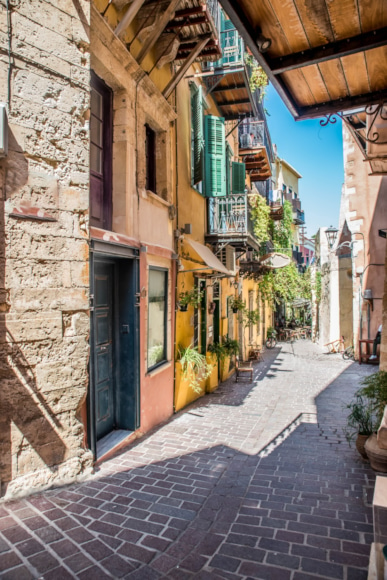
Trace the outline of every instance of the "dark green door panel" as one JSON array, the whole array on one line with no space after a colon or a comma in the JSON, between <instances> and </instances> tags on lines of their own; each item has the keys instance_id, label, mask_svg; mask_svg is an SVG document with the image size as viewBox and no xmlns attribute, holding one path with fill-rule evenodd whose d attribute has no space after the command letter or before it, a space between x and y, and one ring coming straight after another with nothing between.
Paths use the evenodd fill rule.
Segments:
<instances>
[{"instance_id":1,"label":"dark green door panel","mask_svg":"<svg viewBox=\"0 0 387 580\"><path fill-rule=\"evenodd\" d=\"M94 289L95 287L94 312L95 327L94 336L94 358L96 405L96 431L97 439L102 437L114 428L115 420L113 363L114 349L113 338L113 316L114 266L108 263L98 263L95 267Z\"/></svg>"}]
</instances>

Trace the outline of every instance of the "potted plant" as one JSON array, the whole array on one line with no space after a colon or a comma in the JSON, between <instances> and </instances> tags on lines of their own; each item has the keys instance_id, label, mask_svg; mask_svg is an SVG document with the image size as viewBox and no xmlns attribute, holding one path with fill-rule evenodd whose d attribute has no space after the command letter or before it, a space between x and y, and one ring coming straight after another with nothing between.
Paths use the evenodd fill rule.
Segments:
<instances>
[{"instance_id":1,"label":"potted plant","mask_svg":"<svg viewBox=\"0 0 387 580\"><path fill-rule=\"evenodd\" d=\"M180 362L182 375L184 379L188 380L189 386L195 393L200 394L202 391L201 382L209 377L212 371L212 366L207 362L206 357L198 352L198 350L191 345L188 347L183 347L179 344L178 353L178 361Z\"/></svg>"},{"instance_id":2,"label":"potted plant","mask_svg":"<svg viewBox=\"0 0 387 580\"><path fill-rule=\"evenodd\" d=\"M373 434L377 425L376 418L373 409L373 404L368 398L361 395L357 392L353 401L345 406L349 411L347 418L347 424L344 430L345 437L350 445L355 438L355 444L358 451L363 458L367 459L367 454L365 450L365 444L369 436Z\"/></svg>"},{"instance_id":3,"label":"potted plant","mask_svg":"<svg viewBox=\"0 0 387 580\"><path fill-rule=\"evenodd\" d=\"M379 371L364 378L360 383L364 386L359 390L357 394L366 397L370 400L373 412L375 413L376 425L378 427L382 420L385 407L387 404L387 371Z\"/></svg>"},{"instance_id":4,"label":"potted plant","mask_svg":"<svg viewBox=\"0 0 387 580\"><path fill-rule=\"evenodd\" d=\"M225 360L228 355L227 351L224 345L217 342L208 345L208 351L214 356L215 356L219 364L224 363Z\"/></svg>"},{"instance_id":5,"label":"potted plant","mask_svg":"<svg viewBox=\"0 0 387 580\"><path fill-rule=\"evenodd\" d=\"M200 290L195 286L192 290L184 291L180 292L179 297L179 308L181 312L186 312L188 308L188 305L192 305L196 309L200 304L204 295L204 290Z\"/></svg>"},{"instance_id":6,"label":"potted plant","mask_svg":"<svg viewBox=\"0 0 387 580\"><path fill-rule=\"evenodd\" d=\"M225 349L227 357L228 356L238 355L239 353L239 342L235 339L230 339L227 334L223 339L223 346Z\"/></svg>"},{"instance_id":7,"label":"potted plant","mask_svg":"<svg viewBox=\"0 0 387 580\"><path fill-rule=\"evenodd\" d=\"M230 302L230 306L233 312L233 313L237 313L238 311L242 311L246 308L245 307L244 301L237 296L236 296L232 298Z\"/></svg>"}]
</instances>

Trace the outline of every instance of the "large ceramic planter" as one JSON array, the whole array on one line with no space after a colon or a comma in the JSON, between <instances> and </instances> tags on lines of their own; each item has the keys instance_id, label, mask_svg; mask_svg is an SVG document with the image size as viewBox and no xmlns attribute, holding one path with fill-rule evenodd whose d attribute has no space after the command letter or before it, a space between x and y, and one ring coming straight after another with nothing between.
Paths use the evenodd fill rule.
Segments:
<instances>
[{"instance_id":1,"label":"large ceramic planter","mask_svg":"<svg viewBox=\"0 0 387 580\"><path fill-rule=\"evenodd\" d=\"M377 442L377 438L376 434L372 434L367 440L365 444L365 449L372 468L376 471L384 473L387 473L387 450L380 448Z\"/></svg>"},{"instance_id":2,"label":"large ceramic planter","mask_svg":"<svg viewBox=\"0 0 387 580\"><path fill-rule=\"evenodd\" d=\"M367 440L369 437L369 435L358 434L358 435L355 442L356 448L359 453L364 459L368 459L368 457L365 448L365 444Z\"/></svg>"},{"instance_id":3,"label":"large ceramic planter","mask_svg":"<svg viewBox=\"0 0 387 580\"><path fill-rule=\"evenodd\" d=\"M206 386L206 381L204 378L200 383L200 392L198 393L193 390L190 385L193 377L189 373L185 377L181 370L181 365L178 360L176 363L175 388L175 410L178 411L205 394Z\"/></svg>"}]
</instances>

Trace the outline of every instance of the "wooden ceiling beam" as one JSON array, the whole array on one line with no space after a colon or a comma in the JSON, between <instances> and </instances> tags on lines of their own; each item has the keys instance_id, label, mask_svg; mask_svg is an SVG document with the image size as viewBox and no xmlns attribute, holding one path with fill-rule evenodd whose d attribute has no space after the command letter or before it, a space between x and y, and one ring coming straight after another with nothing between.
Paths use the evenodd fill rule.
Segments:
<instances>
[{"instance_id":1,"label":"wooden ceiling beam","mask_svg":"<svg viewBox=\"0 0 387 580\"><path fill-rule=\"evenodd\" d=\"M236 106L241 105L245 105L250 104L251 106L251 102L250 99L239 99L239 100L220 102L217 101L217 105L220 107Z\"/></svg>"},{"instance_id":2,"label":"wooden ceiling beam","mask_svg":"<svg viewBox=\"0 0 387 580\"><path fill-rule=\"evenodd\" d=\"M387 90L383 90L361 95L345 97L315 105L299 108L299 114L296 120L308 119L330 115L333 115L338 112L348 111L369 105L378 104L387 101Z\"/></svg>"},{"instance_id":3,"label":"wooden ceiling beam","mask_svg":"<svg viewBox=\"0 0 387 580\"><path fill-rule=\"evenodd\" d=\"M211 48L202 52L204 53L199 56L203 57L217 55L221 56L220 50L217 48ZM179 51L176 56L176 60L181 60L187 57L188 56L190 51L187 49L188 50L183 49L185 50L179 50Z\"/></svg>"},{"instance_id":4,"label":"wooden ceiling beam","mask_svg":"<svg viewBox=\"0 0 387 580\"><path fill-rule=\"evenodd\" d=\"M177 18L189 16L199 14L206 12L206 4L202 4L204 5L194 6L190 8L189 8L178 10L175 13L175 19Z\"/></svg>"},{"instance_id":5,"label":"wooden ceiling beam","mask_svg":"<svg viewBox=\"0 0 387 580\"><path fill-rule=\"evenodd\" d=\"M192 19L187 18L186 20L177 20L175 19L169 22L166 27L166 30L181 29L179 28L190 27L196 25L207 24L208 20L206 16L197 16L196 18Z\"/></svg>"},{"instance_id":6,"label":"wooden ceiling beam","mask_svg":"<svg viewBox=\"0 0 387 580\"><path fill-rule=\"evenodd\" d=\"M293 116L297 119L299 114L299 108L289 90L281 79L277 76L273 74L264 54L259 51L256 41L256 32L247 17L239 0L218 0L251 51L253 55L267 75L269 80L273 85L288 108Z\"/></svg>"},{"instance_id":7,"label":"wooden ceiling beam","mask_svg":"<svg viewBox=\"0 0 387 580\"><path fill-rule=\"evenodd\" d=\"M276 75L302 67L308 66L349 55L383 46L387 44L387 27L369 32L345 39L337 41L317 47L288 55L273 59L267 61L274 75Z\"/></svg>"},{"instance_id":8,"label":"wooden ceiling beam","mask_svg":"<svg viewBox=\"0 0 387 580\"><path fill-rule=\"evenodd\" d=\"M159 18L157 23L153 31L149 35L146 39L139 53L136 58L137 62L141 64L145 57L152 48L165 29L168 23L173 16L177 7L181 0L171 0L168 6Z\"/></svg>"},{"instance_id":9,"label":"wooden ceiling beam","mask_svg":"<svg viewBox=\"0 0 387 580\"><path fill-rule=\"evenodd\" d=\"M184 76L189 68L200 54L204 48L211 38L211 34L208 34L201 39L197 44L175 74L171 79L165 88L163 92L163 96L167 99L170 95L174 89Z\"/></svg>"},{"instance_id":10,"label":"wooden ceiling beam","mask_svg":"<svg viewBox=\"0 0 387 580\"><path fill-rule=\"evenodd\" d=\"M114 33L118 36L124 32L128 27L134 19L142 6L146 0L134 0L129 7L121 20L118 24L114 31Z\"/></svg>"},{"instance_id":11,"label":"wooden ceiling beam","mask_svg":"<svg viewBox=\"0 0 387 580\"><path fill-rule=\"evenodd\" d=\"M246 89L246 85L244 84L241 84L237 85L224 87L220 87L216 88L212 91L213 94L218 93L237 90Z\"/></svg>"}]
</instances>

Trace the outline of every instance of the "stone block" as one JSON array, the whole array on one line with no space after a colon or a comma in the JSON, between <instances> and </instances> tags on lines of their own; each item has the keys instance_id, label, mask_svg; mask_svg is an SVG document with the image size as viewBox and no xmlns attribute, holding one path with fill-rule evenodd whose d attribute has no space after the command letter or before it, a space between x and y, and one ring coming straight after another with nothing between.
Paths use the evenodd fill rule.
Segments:
<instances>
[{"instance_id":1,"label":"stone block","mask_svg":"<svg viewBox=\"0 0 387 580\"><path fill-rule=\"evenodd\" d=\"M14 313L0 314L0 325L5 325L10 342L25 342L23 341L54 339L62 337L62 315L58 312L41 312L36 314L31 313L25 314L18 314ZM5 341L0 334L0 340Z\"/></svg>"}]
</instances>

